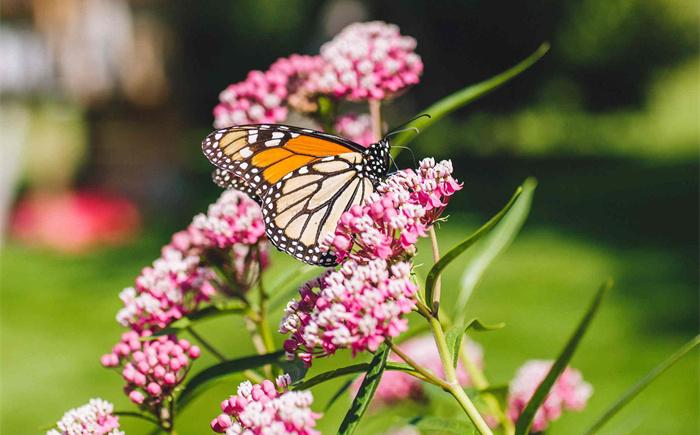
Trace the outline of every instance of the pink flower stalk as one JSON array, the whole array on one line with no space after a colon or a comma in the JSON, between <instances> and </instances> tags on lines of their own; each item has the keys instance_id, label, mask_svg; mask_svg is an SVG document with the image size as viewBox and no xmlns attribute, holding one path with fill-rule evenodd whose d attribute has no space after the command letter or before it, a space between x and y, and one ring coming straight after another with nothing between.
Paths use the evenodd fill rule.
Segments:
<instances>
[{"instance_id":1,"label":"pink flower stalk","mask_svg":"<svg viewBox=\"0 0 700 435\"><path fill-rule=\"evenodd\" d=\"M140 340L151 335L151 331L145 331L140 334L134 331L130 331L123 334L120 341L113 347L112 352L101 357L101 362L104 367L122 367L122 375L126 382L125 391L131 401L153 411L165 398L170 396L186 375L190 368L192 361L198 358L201 353L200 349L184 339L177 340L176 336L161 336L151 340Z\"/></svg>"},{"instance_id":2,"label":"pink flower stalk","mask_svg":"<svg viewBox=\"0 0 700 435\"><path fill-rule=\"evenodd\" d=\"M287 58L281 58L274 62L267 71L251 71L244 81L230 85L219 95L220 103L214 108L215 124L216 129L237 125L255 123L278 123L284 121L288 115L287 103L296 109L305 112L313 112L317 108L312 96L318 93L316 82L309 78L314 74L318 74L325 62L319 57L294 54Z\"/></svg>"},{"instance_id":3,"label":"pink flower stalk","mask_svg":"<svg viewBox=\"0 0 700 435\"><path fill-rule=\"evenodd\" d=\"M119 420L117 416L113 415L113 405L106 401L98 398L94 398L84 405L77 408L71 409L64 414L60 421L56 424L57 428L48 431L46 435L124 435L124 432L119 430Z\"/></svg>"},{"instance_id":4,"label":"pink flower stalk","mask_svg":"<svg viewBox=\"0 0 700 435\"><path fill-rule=\"evenodd\" d=\"M157 259L152 266L144 268L140 276L136 279L135 286L124 289L119 295L125 306L117 314L117 321L124 326L129 327L138 332L146 330L160 330L176 320L196 310L201 302L208 301L215 291L207 281L213 277L210 270L200 266L200 257L192 255L188 256L167 245L163 250L161 258Z\"/></svg>"},{"instance_id":5,"label":"pink flower stalk","mask_svg":"<svg viewBox=\"0 0 700 435\"><path fill-rule=\"evenodd\" d=\"M257 435L260 434L285 434L312 435L321 433L313 429L321 415L312 411L310 407L313 401L312 392L304 391L288 391L287 387L290 383L289 375L279 377L276 388L272 381L266 380L259 384L253 384L247 380L238 386L237 395L232 395L221 403L222 413L211 421L211 429L216 433Z\"/></svg>"},{"instance_id":6,"label":"pink flower stalk","mask_svg":"<svg viewBox=\"0 0 700 435\"><path fill-rule=\"evenodd\" d=\"M375 142L371 125L371 117L367 114L358 114L351 113L340 116L337 120L335 124L336 133L366 147Z\"/></svg>"},{"instance_id":7,"label":"pink flower stalk","mask_svg":"<svg viewBox=\"0 0 700 435\"><path fill-rule=\"evenodd\" d=\"M312 359L329 355L343 348L351 349L354 355L364 350L375 351L386 338L395 337L407 329L407 320L402 317L415 307L416 286L410 281L410 263L400 262L390 266L383 259L375 259L362 264L348 259L338 271L331 271L307 283L300 288L300 299L290 301L285 310L286 314L281 323L280 332L292 335L283 343L289 359L293 359L296 354L306 365L311 365Z\"/></svg>"},{"instance_id":8,"label":"pink flower stalk","mask_svg":"<svg viewBox=\"0 0 700 435\"><path fill-rule=\"evenodd\" d=\"M288 94L286 102L289 106L302 113L315 112L318 108L316 101L316 96L320 93L317 82L314 77L318 75L326 64L320 56L310 56L293 54L286 58L281 58L274 62L270 67L270 71L277 73L285 77L287 93Z\"/></svg>"},{"instance_id":9,"label":"pink flower stalk","mask_svg":"<svg viewBox=\"0 0 700 435\"><path fill-rule=\"evenodd\" d=\"M414 377L399 371L386 371L383 375L375 394L377 402L389 404L408 399L423 399L423 383ZM444 372L437 348L433 336L426 335L409 339L398 347L416 362L439 376L443 378ZM464 344L466 353L470 359L478 368L482 369L484 364L483 357L483 348L477 343L465 338ZM460 361L457 368L457 379L463 387L472 387L472 381ZM390 354L390 361L404 362L398 355ZM352 385L355 392L359 387L363 378L361 377Z\"/></svg>"},{"instance_id":10,"label":"pink flower stalk","mask_svg":"<svg viewBox=\"0 0 700 435\"><path fill-rule=\"evenodd\" d=\"M364 206L354 206L342 215L334 234L329 234L322 244L322 249L335 252L339 262L348 257L359 262L365 262L372 258L397 259L413 255L418 237L426 236L428 228L440 217L453 194L462 187L452 176L452 165L450 161L435 162L431 157L420 161L419 171L407 170L400 171L378 185L376 191L369 197Z\"/></svg>"},{"instance_id":11,"label":"pink flower stalk","mask_svg":"<svg viewBox=\"0 0 700 435\"><path fill-rule=\"evenodd\" d=\"M418 83L423 70L422 60L414 51L416 47L416 39L401 35L397 26L379 21L355 23L348 26L334 38L321 47L321 56L328 65L317 79L320 88L330 95L356 101L386 99Z\"/></svg>"},{"instance_id":12,"label":"pink flower stalk","mask_svg":"<svg viewBox=\"0 0 700 435\"><path fill-rule=\"evenodd\" d=\"M533 432L540 432L546 429L551 421L557 420L561 415L563 410L572 410L579 411L584 408L593 391L592 386L584 381L580 371L567 367L556 381L546 398L544 402L536 412L532 427ZM508 408L508 415L511 420L516 421L526 406L528 402L551 368L553 362L544 360L530 360L519 368L509 387Z\"/></svg>"},{"instance_id":13,"label":"pink flower stalk","mask_svg":"<svg viewBox=\"0 0 700 435\"><path fill-rule=\"evenodd\" d=\"M214 126L219 129L235 125L258 123L275 123L283 121L287 115L287 108L282 104L287 95L286 84L286 78L277 73L270 71L263 72L255 70L250 72L244 81L229 85L219 96L220 102L213 110L215 119Z\"/></svg>"}]
</instances>

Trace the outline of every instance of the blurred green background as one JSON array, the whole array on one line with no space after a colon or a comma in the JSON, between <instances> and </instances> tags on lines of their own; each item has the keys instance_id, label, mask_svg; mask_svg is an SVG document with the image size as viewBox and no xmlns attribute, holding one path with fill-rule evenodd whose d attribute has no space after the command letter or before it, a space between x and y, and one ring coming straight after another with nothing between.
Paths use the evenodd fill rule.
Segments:
<instances>
[{"instance_id":1,"label":"blurred green background","mask_svg":"<svg viewBox=\"0 0 700 435\"><path fill-rule=\"evenodd\" d=\"M5 224L12 205L29 192L97 188L122 195L137 204L144 218L140 236L121 245L68 254L25 245L5 233L1 255L1 327L0 433L37 433L67 410L99 395L127 410L119 376L99 366L99 356L110 349L122 330L113 318L121 303L116 295L158 256L160 247L218 195L198 143L211 128L211 111L221 90L253 69L264 69L277 58L295 52L312 54L350 21L379 19L398 24L403 33L415 37L426 68L420 85L386 107L389 124L400 123L445 94L503 70L531 53L542 41L550 41L553 49L544 59L512 83L436 125L411 143L416 155L451 158L465 187L450 206L450 221L438 231L443 251L451 247L502 206L517 185L530 175L539 181L531 214L518 240L492 265L471 301L470 312L488 322L506 321L505 330L472 336L485 347L486 373L495 384L506 383L526 358L554 358L600 283L610 275L617 283L572 362L596 388L586 411L567 414L552 426L552 434L578 433L630 385L698 331L698 165L700 82L697 27L700 7L692 0L590 0L514 2L462 1L427 2L311 1L161 1L1 0L3 73L0 77L3 162L0 198ZM601 431L609 434L698 433L698 366L696 352L669 371ZM205 433L221 399L234 391L237 380L233 377L200 398L179 418L179 433ZM230 357L252 353L239 321L225 318L201 326ZM377 433L419 412L420 404L409 403L400 408L370 414L362 433ZM320 422L323 433L335 432L345 406L340 400ZM445 274L444 294L459 287L460 265L455 263ZM320 409L342 380L313 390ZM275 253L271 276L290 267L290 260ZM126 433L146 433L149 428L123 417ZM345 354L314 366L314 372L348 361ZM422 271L430 264L425 249L420 250ZM402 167L413 165L410 154L401 154ZM76 15L93 25L75 28ZM213 360L207 354L195 364L201 368Z\"/></svg>"}]
</instances>

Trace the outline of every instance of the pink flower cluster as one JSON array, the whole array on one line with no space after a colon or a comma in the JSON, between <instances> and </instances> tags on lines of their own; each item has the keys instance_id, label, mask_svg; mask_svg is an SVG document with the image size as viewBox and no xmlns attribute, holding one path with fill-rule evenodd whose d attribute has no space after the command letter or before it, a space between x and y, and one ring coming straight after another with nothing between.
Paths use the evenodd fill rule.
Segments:
<instances>
[{"instance_id":1,"label":"pink flower cluster","mask_svg":"<svg viewBox=\"0 0 700 435\"><path fill-rule=\"evenodd\" d=\"M220 102L214 109L215 123L215 128L222 128L234 125L254 123L278 123L287 118L288 108L284 105L288 102L301 110L309 103L307 96L316 92L313 82L306 80L312 73L319 70L324 62L316 56L293 55L288 58L282 58L273 63L267 71L251 71L244 81L229 85L219 96ZM314 105L310 110L316 110Z\"/></svg>"},{"instance_id":2,"label":"pink flower cluster","mask_svg":"<svg viewBox=\"0 0 700 435\"><path fill-rule=\"evenodd\" d=\"M213 287L206 281L211 278L211 272L207 269L200 266L200 257L193 255L188 255L167 245L163 250L161 258L157 259L152 266L144 268L140 276L136 279L135 286L124 289L119 295L125 306L117 313L117 319L119 323L136 331L157 330L164 328L169 324L195 310L201 302L208 301L214 292Z\"/></svg>"},{"instance_id":3,"label":"pink flower cluster","mask_svg":"<svg viewBox=\"0 0 700 435\"><path fill-rule=\"evenodd\" d=\"M546 429L551 421L557 420L565 409L579 411L584 408L593 391L592 386L584 381L580 371L567 367L556 381L540 408L536 412L532 427L533 432L540 432ZM544 379L552 366L553 362L544 360L530 360L519 368L514 379L510 382L508 401L508 415L513 421L517 420L538 387Z\"/></svg>"},{"instance_id":4,"label":"pink flower cluster","mask_svg":"<svg viewBox=\"0 0 700 435\"><path fill-rule=\"evenodd\" d=\"M272 381L266 380L259 384L252 384L248 381L242 383L238 386L237 395L231 396L221 403L222 413L211 421L211 427L214 432L230 435L239 434L257 435L262 434L285 434L312 435L320 433L313 429L320 415L312 411L310 407L313 401L313 395L307 391L287 391L290 380L289 375L278 377L277 389Z\"/></svg>"},{"instance_id":5,"label":"pink flower cluster","mask_svg":"<svg viewBox=\"0 0 700 435\"><path fill-rule=\"evenodd\" d=\"M258 123L280 123L286 119L290 107L302 113L310 113L318 111L317 96L324 95L356 101L367 100L380 100L392 97L408 87L418 83L423 70L421 58L415 52L416 42L414 38L401 35L397 26L378 21L364 23L356 23L347 27L332 40L322 46L320 55L310 56L294 54L286 58L280 58L265 71L251 71L243 81L229 85L219 96L220 103L214 108L215 128L223 128L235 125Z\"/></svg>"},{"instance_id":6,"label":"pink flower cluster","mask_svg":"<svg viewBox=\"0 0 700 435\"><path fill-rule=\"evenodd\" d=\"M114 346L111 353L102 356L101 362L104 367L123 367L122 375L127 383L125 391L132 402L138 405L145 405L148 409L153 409L167 397L171 395L176 386L182 381L189 370L192 361L200 356L200 349L184 339L177 340L175 336L161 336L148 341L141 338L150 336L150 331L145 331L140 334L132 330L123 334L119 343Z\"/></svg>"},{"instance_id":7,"label":"pink flower cluster","mask_svg":"<svg viewBox=\"0 0 700 435\"><path fill-rule=\"evenodd\" d=\"M46 435L124 435L124 432L119 430L119 420L117 416L113 415L113 405L105 400L97 398L91 400L86 404L77 408L71 409L64 414L60 421L56 424L57 428L48 431Z\"/></svg>"},{"instance_id":8,"label":"pink flower cluster","mask_svg":"<svg viewBox=\"0 0 700 435\"><path fill-rule=\"evenodd\" d=\"M306 365L311 365L312 359L332 354L342 348L352 349L353 354L366 350L375 351L386 338L394 337L407 329L407 320L402 317L414 308L417 288L410 278L410 263L400 262L390 266L383 259L375 259L362 264L349 260L343 263L338 271L329 272L299 288L301 299L290 301L285 310L286 314L281 323L280 332L292 335L283 343L289 359L297 355Z\"/></svg>"},{"instance_id":9,"label":"pink flower cluster","mask_svg":"<svg viewBox=\"0 0 700 435\"><path fill-rule=\"evenodd\" d=\"M414 245L419 237L426 235L426 231L442 214L450 198L461 186L452 176L452 165L450 161L435 162L433 158L426 158L420 162L418 171L404 170L393 175L379 185L363 206L355 206L343 214L334 234L330 234L323 242L323 249L335 252L339 262L348 257L359 262L363 262L373 258L398 259L414 253Z\"/></svg>"},{"instance_id":10,"label":"pink flower cluster","mask_svg":"<svg viewBox=\"0 0 700 435\"><path fill-rule=\"evenodd\" d=\"M345 137L357 143L366 147L375 142L371 125L371 117L367 114L360 114L351 113L340 116L335 123L335 130L338 135Z\"/></svg>"},{"instance_id":11,"label":"pink flower cluster","mask_svg":"<svg viewBox=\"0 0 700 435\"><path fill-rule=\"evenodd\" d=\"M355 23L348 26L330 41L321 47L321 56L327 65L319 79L319 87L334 96L356 101L361 100L382 100L394 95L408 87L417 84L423 71L423 64L420 57L415 53L416 39L401 35L397 26L379 21L363 23Z\"/></svg>"},{"instance_id":12,"label":"pink flower cluster","mask_svg":"<svg viewBox=\"0 0 700 435\"><path fill-rule=\"evenodd\" d=\"M415 399L423 398L423 383L415 377L399 371L386 371L383 375L374 397L380 402L389 404L410 398ZM441 377L445 376L437 348L433 337L428 335L413 338L401 344L399 348L419 364ZM483 350L480 345L466 338L464 344L466 353L470 359L479 369L483 369ZM465 387L473 386L470 377L460 362L457 368L457 378L461 385ZM390 360L397 362L404 361L392 353ZM354 385L356 391L363 378L359 378Z\"/></svg>"}]
</instances>

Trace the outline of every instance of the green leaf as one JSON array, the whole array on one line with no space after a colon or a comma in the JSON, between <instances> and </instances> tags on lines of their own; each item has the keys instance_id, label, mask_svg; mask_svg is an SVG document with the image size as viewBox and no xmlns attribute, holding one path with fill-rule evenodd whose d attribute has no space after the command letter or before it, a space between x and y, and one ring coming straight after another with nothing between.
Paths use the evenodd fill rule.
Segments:
<instances>
[{"instance_id":1,"label":"green leaf","mask_svg":"<svg viewBox=\"0 0 700 435\"><path fill-rule=\"evenodd\" d=\"M585 433L585 435L594 434L618 412L657 378L693 349L700 344L700 336L696 336L664 361L653 369L628 390L601 415Z\"/></svg>"},{"instance_id":2,"label":"green leaf","mask_svg":"<svg viewBox=\"0 0 700 435\"><path fill-rule=\"evenodd\" d=\"M354 432L368 407L376 391L387 363L387 359L391 350L385 342L376 352L370 363L369 369L353 401L340 426L338 433L342 435L349 435Z\"/></svg>"},{"instance_id":3,"label":"green leaf","mask_svg":"<svg viewBox=\"0 0 700 435\"><path fill-rule=\"evenodd\" d=\"M534 193L537 183L535 179L528 177L522 185L522 193L505 216L473 249L461 279L461 287L454 308L454 318L456 324L462 323L465 317L467 304L471 295L478 284L485 271L497 256L506 249L515 238L522 227L529 213Z\"/></svg>"},{"instance_id":4,"label":"green leaf","mask_svg":"<svg viewBox=\"0 0 700 435\"><path fill-rule=\"evenodd\" d=\"M179 319L171 323L168 327L161 330L148 337L145 337L144 340L151 340L163 335L167 335L176 334L192 326L196 323L203 320L210 319L220 316L232 314L243 314L245 309L240 301L224 301L210 305L206 307Z\"/></svg>"},{"instance_id":5,"label":"green leaf","mask_svg":"<svg viewBox=\"0 0 700 435\"><path fill-rule=\"evenodd\" d=\"M268 304L268 311L271 312L282 307L295 296L299 287L305 282L321 273L323 269L316 266L304 265L292 270L280 278L272 287L271 298Z\"/></svg>"},{"instance_id":6,"label":"green leaf","mask_svg":"<svg viewBox=\"0 0 700 435\"><path fill-rule=\"evenodd\" d=\"M304 390L327 381L346 375L366 372L370 369L371 363L359 363L324 372L309 379L307 379L293 384L292 388L296 390ZM405 363L389 362L386 365L386 370L396 370L411 373L416 373L412 367Z\"/></svg>"},{"instance_id":7,"label":"green leaf","mask_svg":"<svg viewBox=\"0 0 700 435\"><path fill-rule=\"evenodd\" d=\"M544 379L538 387L517 421L515 431L515 435L524 435L529 433L536 412L545 400L547 395L557 379L565 369L572 357L578 345L591 323L601 304L603 298L606 293L612 286L612 280L608 280L601 287L596 294L590 306L572 335L558 356Z\"/></svg>"},{"instance_id":8,"label":"green leaf","mask_svg":"<svg viewBox=\"0 0 700 435\"><path fill-rule=\"evenodd\" d=\"M277 362L284 353L284 351L278 351L273 353L249 356L222 362L209 367L201 371L194 376L184 385L183 390L177 399L177 409L180 410L186 406L194 397L204 391L210 383L222 377L250 369Z\"/></svg>"},{"instance_id":9,"label":"green leaf","mask_svg":"<svg viewBox=\"0 0 700 435\"><path fill-rule=\"evenodd\" d=\"M482 226L463 241L446 253L438 262L433 265L428 274L426 279L425 294L425 300L431 303L433 296L434 289L441 272L454 260L462 253L490 231L502 219L515 203L520 196L523 189L519 187L504 208L500 211Z\"/></svg>"},{"instance_id":10,"label":"green leaf","mask_svg":"<svg viewBox=\"0 0 700 435\"><path fill-rule=\"evenodd\" d=\"M476 433L473 425L467 421L455 419L432 416L422 416L413 419L410 424L417 427L423 433L427 433L436 432L440 434L456 434L460 435Z\"/></svg>"},{"instance_id":11,"label":"green leaf","mask_svg":"<svg viewBox=\"0 0 700 435\"><path fill-rule=\"evenodd\" d=\"M416 127L422 131L426 129L447 115L464 106L497 89L519 75L530 67L546 54L549 49L549 43L542 43L535 52L514 66L490 78L476 84L470 85L442 99L420 112L430 114L430 118L425 117L415 120L411 125ZM400 146L405 145L417 136L413 133L406 132L400 134L392 141L392 145L396 145ZM401 148L392 148L392 154L397 155L401 150Z\"/></svg>"},{"instance_id":12,"label":"green leaf","mask_svg":"<svg viewBox=\"0 0 700 435\"><path fill-rule=\"evenodd\" d=\"M505 323L501 322L496 324L490 325L482 323L479 319L474 318L465 324L456 324L449 328L446 334L446 339L449 351L450 351L453 358L453 366L457 367L462 342L464 335L470 328L479 331L491 331L500 329L504 327Z\"/></svg>"}]
</instances>

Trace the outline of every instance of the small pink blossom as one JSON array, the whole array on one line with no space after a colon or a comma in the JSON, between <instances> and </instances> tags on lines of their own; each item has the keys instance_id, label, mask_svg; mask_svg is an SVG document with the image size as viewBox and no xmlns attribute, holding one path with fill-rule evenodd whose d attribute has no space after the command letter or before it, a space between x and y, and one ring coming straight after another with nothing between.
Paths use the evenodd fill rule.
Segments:
<instances>
[{"instance_id":1,"label":"small pink blossom","mask_svg":"<svg viewBox=\"0 0 700 435\"><path fill-rule=\"evenodd\" d=\"M106 367L122 367L122 376L126 382L125 391L131 401L150 410L155 409L165 398L170 396L186 375L190 368L193 360L197 359L201 353L198 347L183 339L178 340L175 336L162 336L147 340L142 339L150 336L150 331L145 331L140 334L134 331L130 331L123 334L119 343L114 346L111 353L104 355L101 359L102 365Z\"/></svg>"},{"instance_id":2,"label":"small pink blossom","mask_svg":"<svg viewBox=\"0 0 700 435\"><path fill-rule=\"evenodd\" d=\"M335 232L328 235L322 244L322 249L335 252L339 262L347 258L362 262L375 258L394 260L413 255L418 238L427 235L428 228L439 219L453 194L462 187L452 176L452 165L450 161L435 162L431 157L421 160L418 171L404 170L396 173L377 186L376 190L368 199L363 206L354 206L342 215Z\"/></svg>"},{"instance_id":3,"label":"small pink blossom","mask_svg":"<svg viewBox=\"0 0 700 435\"><path fill-rule=\"evenodd\" d=\"M383 375L375 394L377 401L388 404L407 399L419 399L424 397L423 390L423 383L411 375L398 371L386 371ZM409 339L398 347L416 362L439 376L443 378L444 372L437 348L433 336L427 335ZM478 369L483 369L483 349L479 344L465 338L464 344L466 353ZM457 370L458 380L463 387L472 387L472 381L460 361ZM397 362L404 362L401 358L392 353L389 360ZM361 377L353 384L355 392L359 387L363 378Z\"/></svg>"},{"instance_id":4,"label":"small pink blossom","mask_svg":"<svg viewBox=\"0 0 700 435\"><path fill-rule=\"evenodd\" d=\"M300 288L300 299L291 301L285 309L285 316L281 323L280 332L291 335L284 345L288 358L292 359L295 355L311 366L312 359L332 354L343 348L352 349L353 355L366 350L374 351L388 338L396 336L407 329L407 320L402 317L415 307L416 285L410 280L410 267L408 263L400 262L390 266L383 259L375 259L362 264L348 259L338 271L331 271L307 283Z\"/></svg>"},{"instance_id":5,"label":"small pink blossom","mask_svg":"<svg viewBox=\"0 0 700 435\"><path fill-rule=\"evenodd\" d=\"M313 429L321 415L312 411L310 407L313 401L313 395L307 391L290 391L286 388L289 384L288 375L284 375L282 382L278 378L277 387L270 380L266 380L259 384L253 384L247 381L240 384L236 395L232 395L221 403L221 408L223 412L211 421L211 427L214 432L230 435L239 434L257 435L262 434L280 434L313 435L320 433Z\"/></svg>"},{"instance_id":6,"label":"small pink blossom","mask_svg":"<svg viewBox=\"0 0 700 435\"><path fill-rule=\"evenodd\" d=\"M350 113L340 116L337 120L335 124L336 133L366 147L375 142L372 130L371 121L371 117L367 114L358 114Z\"/></svg>"},{"instance_id":7,"label":"small pink blossom","mask_svg":"<svg viewBox=\"0 0 700 435\"><path fill-rule=\"evenodd\" d=\"M415 53L416 41L413 37L401 35L397 26L379 21L355 23L348 26L330 41L321 47L321 57L328 64L317 79L320 88L330 95L355 101L366 100L380 100L388 98L419 82L423 69L422 59Z\"/></svg>"},{"instance_id":8,"label":"small pink blossom","mask_svg":"<svg viewBox=\"0 0 700 435\"><path fill-rule=\"evenodd\" d=\"M113 415L113 405L105 400L96 398L91 400L86 404L77 408L71 409L64 414L60 421L56 424L57 428L48 431L46 435L124 435L124 432L119 430L119 420L117 416Z\"/></svg>"},{"instance_id":9,"label":"small pink blossom","mask_svg":"<svg viewBox=\"0 0 700 435\"><path fill-rule=\"evenodd\" d=\"M302 113L316 112L318 108L316 98L320 92L316 81L313 77L321 72L325 64L324 60L319 56L312 56L293 54L286 58L280 58L270 66L270 71L277 73L285 77L285 84L287 92L287 97L286 102L289 106Z\"/></svg>"},{"instance_id":10,"label":"small pink blossom","mask_svg":"<svg viewBox=\"0 0 700 435\"><path fill-rule=\"evenodd\" d=\"M557 420L561 415L563 410L570 410L579 411L584 408L593 391L592 386L584 381L580 371L567 367L556 381L543 403L537 411L531 429L536 432L544 431L551 421ZM546 376L554 362L543 360L530 360L519 368L509 387L508 406L508 415L511 420L516 421L539 386Z\"/></svg>"},{"instance_id":11,"label":"small pink blossom","mask_svg":"<svg viewBox=\"0 0 700 435\"><path fill-rule=\"evenodd\" d=\"M162 329L174 321L196 310L200 303L209 300L212 295L213 289L207 282L212 276L211 271L200 266L200 257L193 255L187 255L167 245L163 250L161 258L157 259L151 267L146 267L136 280L135 286L124 289L120 294L120 298L125 306L117 314L118 323L138 331Z\"/></svg>"}]
</instances>

